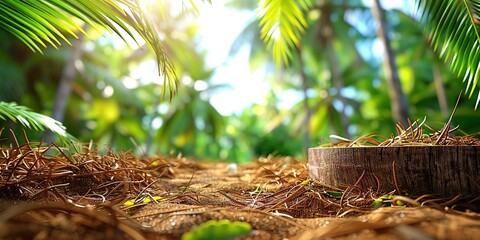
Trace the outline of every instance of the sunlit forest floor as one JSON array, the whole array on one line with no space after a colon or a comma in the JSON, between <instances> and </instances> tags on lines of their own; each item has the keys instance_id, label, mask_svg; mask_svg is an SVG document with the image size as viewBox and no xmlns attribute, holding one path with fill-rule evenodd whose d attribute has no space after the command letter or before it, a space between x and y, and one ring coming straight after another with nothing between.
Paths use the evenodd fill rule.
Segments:
<instances>
[{"instance_id":1,"label":"sunlit forest floor","mask_svg":"<svg viewBox=\"0 0 480 240\"><path fill-rule=\"evenodd\" d=\"M460 236L464 239L476 239L480 233L480 201L478 197L441 199L430 196L413 197L407 196L396 199L374 200L386 194L347 186L340 188L325 186L310 180L306 161L289 158L262 158L249 164L239 165L224 163L212 163L173 157L158 157L140 158L128 153L99 152L88 146L74 150L62 149L54 145L39 147L32 143L21 146L0 148L0 196L1 200L0 223L0 239L179 239L194 227L210 220L226 219L250 224L252 231L240 239L322 239L327 238L350 239L454 239ZM209 234L205 239L214 239Z\"/></svg>"}]
</instances>

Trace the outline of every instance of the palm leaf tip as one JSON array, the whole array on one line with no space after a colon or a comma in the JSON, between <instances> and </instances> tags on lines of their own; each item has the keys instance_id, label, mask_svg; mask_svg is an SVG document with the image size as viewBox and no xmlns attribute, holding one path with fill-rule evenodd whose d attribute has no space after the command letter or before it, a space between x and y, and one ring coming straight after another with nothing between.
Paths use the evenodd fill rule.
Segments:
<instances>
[{"instance_id":1,"label":"palm leaf tip","mask_svg":"<svg viewBox=\"0 0 480 240\"><path fill-rule=\"evenodd\" d=\"M29 129L40 131L49 130L58 135L61 141L66 142L74 142L76 141L74 137L67 133L66 128L62 123L48 116L31 111L29 108L22 106L18 105L15 103L0 102L0 119L5 120L9 120L20 123L20 124Z\"/></svg>"},{"instance_id":2,"label":"palm leaf tip","mask_svg":"<svg viewBox=\"0 0 480 240\"><path fill-rule=\"evenodd\" d=\"M463 1L453 0L437 1L417 0L417 10L421 13L420 18L430 41L432 48L438 53L441 58L450 63L452 71L460 76L463 76L463 81L466 82L466 90L470 98L478 87L478 80L480 77L480 30L479 26L480 4L479 0L467 0ZM477 108L480 101L480 92L475 103Z\"/></svg>"},{"instance_id":3,"label":"palm leaf tip","mask_svg":"<svg viewBox=\"0 0 480 240\"><path fill-rule=\"evenodd\" d=\"M267 45L268 47L272 49L273 59L277 66L281 66L283 61L287 66L292 56L291 48L299 46L301 35L307 26L307 22L303 11L311 7L312 0L285 1L283 0L262 0L259 5L258 12L260 20L259 24L261 29L260 32L261 37Z\"/></svg>"}]
</instances>

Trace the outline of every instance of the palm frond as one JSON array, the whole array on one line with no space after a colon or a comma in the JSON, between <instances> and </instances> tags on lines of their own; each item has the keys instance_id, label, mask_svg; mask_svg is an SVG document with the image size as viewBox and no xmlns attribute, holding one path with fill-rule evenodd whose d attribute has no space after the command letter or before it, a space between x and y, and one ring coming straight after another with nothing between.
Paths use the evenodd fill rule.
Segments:
<instances>
[{"instance_id":1,"label":"palm frond","mask_svg":"<svg viewBox=\"0 0 480 240\"><path fill-rule=\"evenodd\" d=\"M38 131L43 131L47 129L58 135L61 141L66 142L76 142L75 138L66 132L66 127L60 122L52 118L42 114L31 111L28 107L18 105L15 103L0 102L0 119L5 120L10 120L22 124L24 127Z\"/></svg>"},{"instance_id":2,"label":"palm frond","mask_svg":"<svg viewBox=\"0 0 480 240\"><path fill-rule=\"evenodd\" d=\"M479 19L480 13L480 1L476 0L466 0L462 1L454 0L432 1L434 0L418 0L417 5L421 19L429 38L430 43L435 52L439 53L440 57L451 64L452 71L460 76L463 76L463 81L466 82L466 90L471 98L477 87L480 76L480 31L479 27L480 23ZM477 109L480 100L480 93L475 104Z\"/></svg>"},{"instance_id":3,"label":"palm frond","mask_svg":"<svg viewBox=\"0 0 480 240\"><path fill-rule=\"evenodd\" d=\"M136 41L138 40L137 33L153 49L156 54L159 70L163 76L165 89L169 90L170 98L174 95L176 88L176 76L174 67L169 60L164 46L153 26L142 9L138 0L78 0L74 1L54 0L32 1L4 0L0 2L0 27L15 36L33 51L41 52L48 44L56 48L61 44L60 40L69 43L67 36L77 37L75 32L84 32L79 24L79 20L96 29L103 28L115 33L125 40L129 37Z\"/></svg>"},{"instance_id":4,"label":"palm frond","mask_svg":"<svg viewBox=\"0 0 480 240\"><path fill-rule=\"evenodd\" d=\"M301 38L301 34L307 26L307 22L304 15L303 10L310 8L312 4L312 0L299 0L295 1L275 0L261 0L259 7L259 12L261 32L261 38L266 42L268 47L272 48L274 61L279 67L283 61L287 65L292 56L291 48L298 46Z\"/></svg>"}]
</instances>

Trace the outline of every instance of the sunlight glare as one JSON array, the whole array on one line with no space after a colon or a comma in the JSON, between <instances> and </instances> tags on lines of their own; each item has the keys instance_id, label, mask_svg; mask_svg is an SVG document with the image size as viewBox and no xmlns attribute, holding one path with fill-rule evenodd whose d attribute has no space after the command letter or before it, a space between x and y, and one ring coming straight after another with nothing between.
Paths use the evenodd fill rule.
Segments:
<instances>
[{"instance_id":1,"label":"sunlight glare","mask_svg":"<svg viewBox=\"0 0 480 240\"><path fill-rule=\"evenodd\" d=\"M281 35L281 30L280 32L279 24L277 23L275 23L272 27L269 32L269 35L275 40L279 40Z\"/></svg>"},{"instance_id":2,"label":"sunlight glare","mask_svg":"<svg viewBox=\"0 0 480 240\"><path fill-rule=\"evenodd\" d=\"M162 126L163 122L162 118L158 117L156 117L152 120L151 125L152 129L156 129L155 130L160 128Z\"/></svg>"},{"instance_id":3,"label":"sunlight glare","mask_svg":"<svg viewBox=\"0 0 480 240\"><path fill-rule=\"evenodd\" d=\"M108 98L110 97L114 94L114 90L112 86L108 85L103 89L102 94L102 95L104 98Z\"/></svg>"},{"instance_id":4,"label":"sunlight glare","mask_svg":"<svg viewBox=\"0 0 480 240\"><path fill-rule=\"evenodd\" d=\"M208 83L202 80L198 80L196 81L195 81L194 85L194 89L197 91L204 91L208 89Z\"/></svg>"},{"instance_id":5,"label":"sunlight glare","mask_svg":"<svg viewBox=\"0 0 480 240\"><path fill-rule=\"evenodd\" d=\"M189 76L183 76L181 80L182 84L186 86L191 86L193 83L193 79Z\"/></svg>"},{"instance_id":6,"label":"sunlight glare","mask_svg":"<svg viewBox=\"0 0 480 240\"><path fill-rule=\"evenodd\" d=\"M215 2L212 4L198 4L200 12L198 21L200 38L201 38L200 47L207 50L207 64L211 67L215 68L215 72L211 80L212 84L227 84L228 86L220 91L216 91L211 94L210 103L223 115L230 115L235 113L239 113L253 104L263 102L264 97L269 92L269 87L265 80L266 69L262 68L253 72L250 68L250 44L246 43L238 50L237 54L233 56L229 55L233 43L240 34L247 24L256 19L257 14L253 11L240 11L231 9L225 6L225 3L219 2Z\"/></svg>"},{"instance_id":7,"label":"sunlight glare","mask_svg":"<svg viewBox=\"0 0 480 240\"><path fill-rule=\"evenodd\" d=\"M138 82L139 81L129 76L128 76L124 78L123 78L122 82L124 86L128 89L134 89L138 87L139 86Z\"/></svg>"}]
</instances>

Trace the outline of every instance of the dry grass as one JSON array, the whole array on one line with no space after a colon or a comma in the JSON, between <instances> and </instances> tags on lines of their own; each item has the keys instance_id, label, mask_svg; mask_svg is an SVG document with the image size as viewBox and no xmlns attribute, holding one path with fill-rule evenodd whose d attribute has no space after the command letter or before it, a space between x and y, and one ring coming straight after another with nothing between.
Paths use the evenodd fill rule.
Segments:
<instances>
[{"instance_id":1,"label":"dry grass","mask_svg":"<svg viewBox=\"0 0 480 240\"><path fill-rule=\"evenodd\" d=\"M377 146L436 146L440 145L447 146L480 146L480 140L476 137L480 133L470 134L465 134L455 136L455 132L459 131L459 126L452 127L448 121L441 130L436 130L426 124L426 117L421 122L417 121L411 122L409 120L409 125L406 127L399 123L396 124L397 135L392 134L389 139L376 134L368 134L361 136L354 140L350 140L345 138L334 135L330 136L338 141L326 146L339 147Z\"/></svg>"},{"instance_id":2,"label":"dry grass","mask_svg":"<svg viewBox=\"0 0 480 240\"><path fill-rule=\"evenodd\" d=\"M426 124L426 116L420 123L418 119L412 123L409 119L408 122L408 126L404 126L400 123L396 124L397 135L391 134L390 138L386 138L377 134L368 134L361 136L354 140L350 140L339 136L334 135L330 136L334 139L339 140L335 143L325 145L327 146L338 147L374 146L435 146L439 145L462 146L480 146L480 139L476 138L480 133L470 134L463 133L461 136L455 136L455 132L459 130L459 126L453 127L451 125L452 120L456 112L462 94L460 93L450 116L447 122L443 124L443 127L439 130L434 129Z\"/></svg>"}]
</instances>

